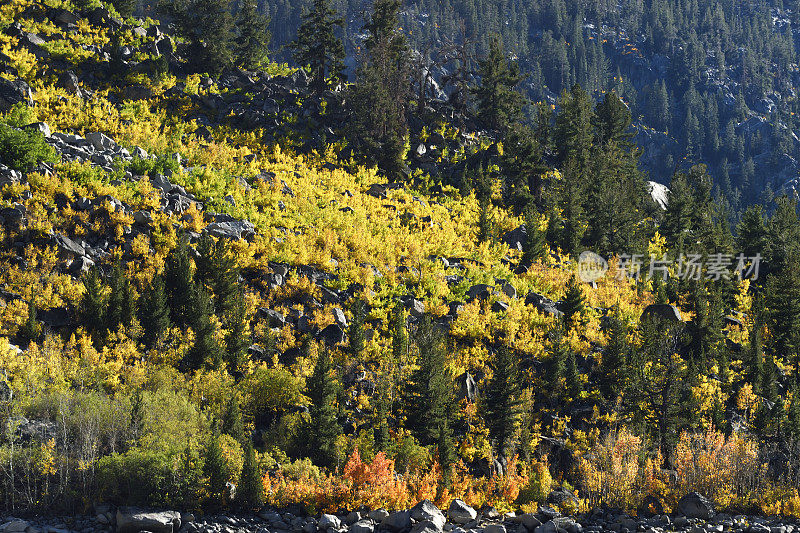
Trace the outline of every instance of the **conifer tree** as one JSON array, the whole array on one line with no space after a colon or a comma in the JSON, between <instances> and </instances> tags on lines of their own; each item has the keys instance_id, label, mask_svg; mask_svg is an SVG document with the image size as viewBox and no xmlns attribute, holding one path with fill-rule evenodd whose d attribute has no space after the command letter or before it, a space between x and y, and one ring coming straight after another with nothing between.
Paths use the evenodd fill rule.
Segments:
<instances>
[{"instance_id":1,"label":"conifer tree","mask_svg":"<svg viewBox=\"0 0 800 533\"><path fill-rule=\"evenodd\" d=\"M296 39L293 44L295 61L302 66L308 65L314 91L319 95L330 87L336 85L345 79L344 68L345 49L341 40L336 35L337 27L342 28L344 21L337 16L329 0L314 0L312 9L304 15Z\"/></svg>"},{"instance_id":2,"label":"conifer tree","mask_svg":"<svg viewBox=\"0 0 800 533\"><path fill-rule=\"evenodd\" d=\"M248 357L248 350L251 344L251 338L248 330L250 319L244 295L240 289L235 294L224 317L226 332L224 339L225 345L225 360L229 370L232 374L239 375L244 372Z\"/></svg>"},{"instance_id":3,"label":"conifer tree","mask_svg":"<svg viewBox=\"0 0 800 533\"><path fill-rule=\"evenodd\" d=\"M99 342L98 335L102 333L106 320L107 301L103 284L98 271L96 268L92 268L83 277L84 292L79 307L79 313L82 323L87 330L94 338L95 342Z\"/></svg>"},{"instance_id":4,"label":"conifer tree","mask_svg":"<svg viewBox=\"0 0 800 533\"><path fill-rule=\"evenodd\" d=\"M401 302L396 303L392 313L391 322L392 353L395 364L400 364L408 352L408 334L406 326L406 314Z\"/></svg>"},{"instance_id":5,"label":"conifer tree","mask_svg":"<svg viewBox=\"0 0 800 533\"><path fill-rule=\"evenodd\" d=\"M564 371L566 382L566 390L570 398L577 399L581 389L581 383L580 372L577 365L576 355L574 350L568 350Z\"/></svg>"},{"instance_id":6,"label":"conifer tree","mask_svg":"<svg viewBox=\"0 0 800 533\"><path fill-rule=\"evenodd\" d=\"M237 503L244 509L253 510L258 510L264 505L264 489L261 472L255 455L255 451L251 440L247 439L245 443L244 452L244 461L239 483L236 494Z\"/></svg>"},{"instance_id":7,"label":"conifer tree","mask_svg":"<svg viewBox=\"0 0 800 533\"><path fill-rule=\"evenodd\" d=\"M630 347L627 337L627 330L619 314L619 310L616 307L614 313L609 316L609 324L606 347L603 353L599 371L600 377L600 390L604 398L609 402L616 400L623 391L626 366L629 355Z\"/></svg>"},{"instance_id":8,"label":"conifer tree","mask_svg":"<svg viewBox=\"0 0 800 533\"><path fill-rule=\"evenodd\" d=\"M590 97L577 83L568 94L565 89L560 98L559 103L561 111L556 117L554 133L554 141L556 153L559 161L564 165L570 158L576 167L571 179L580 179L584 174L588 166L592 142L592 121L593 115Z\"/></svg>"},{"instance_id":9,"label":"conifer tree","mask_svg":"<svg viewBox=\"0 0 800 533\"><path fill-rule=\"evenodd\" d=\"M475 190L479 205L478 238L478 243L488 242L493 239L493 226L489 209L490 209L492 192L492 180L490 175L484 170L482 164L478 170Z\"/></svg>"},{"instance_id":10,"label":"conifer tree","mask_svg":"<svg viewBox=\"0 0 800 533\"><path fill-rule=\"evenodd\" d=\"M190 317L190 325L195 335L194 342L186 355L185 363L189 370L197 370L204 366L210 368L219 368L223 360L223 353L216 337L216 328L211 319L212 311L210 301L206 292L202 287L194 286L192 297L192 313Z\"/></svg>"},{"instance_id":11,"label":"conifer tree","mask_svg":"<svg viewBox=\"0 0 800 533\"><path fill-rule=\"evenodd\" d=\"M563 317L566 330L571 329L575 319L579 319L585 307L585 296L581 287L575 275L573 273L567 285L565 297L562 306Z\"/></svg>"},{"instance_id":12,"label":"conifer tree","mask_svg":"<svg viewBox=\"0 0 800 533\"><path fill-rule=\"evenodd\" d=\"M352 355L358 359L363 354L365 347L365 337L364 326L366 318L366 304L361 298L356 298L351 307L352 317L348 330L349 348Z\"/></svg>"},{"instance_id":13,"label":"conifer tree","mask_svg":"<svg viewBox=\"0 0 800 533\"><path fill-rule=\"evenodd\" d=\"M502 170L504 175L504 195L507 204L517 213L523 213L525 208L533 202L540 206L542 199L542 175L548 170L542 161L541 150L536 140L534 133L529 127L519 124L514 124L509 126L503 141L504 152L501 161Z\"/></svg>"},{"instance_id":14,"label":"conifer tree","mask_svg":"<svg viewBox=\"0 0 800 533\"><path fill-rule=\"evenodd\" d=\"M522 263L528 265L539 259L543 258L546 253L546 239L545 232L540 229L539 222L539 213L533 205L529 205L524 211L525 219L526 238L523 247Z\"/></svg>"},{"instance_id":15,"label":"conifer tree","mask_svg":"<svg viewBox=\"0 0 800 533\"><path fill-rule=\"evenodd\" d=\"M239 273L235 258L230 249L228 242L224 239L215 240L206 233L201 238L198 244L197 272L195 276L197 281L203 284L211 290L214 296L214 309L216 314L223 315L235 304L235 300L240 290L238 283Z\"/></svg>"},{"instance_id":16,"label":"conifer tree","mask_svg":"<svg viewBox=\"0 0 800 533\"><path fill-rule=\"evenodd\" d=\"M446 352L444 336L427 315L419 321L414 341L418 352L417 367L410 377L407 388L406 401L409 423L414 433L423 444L435 444L441 440L440 431L451 433L452 384L445 362Z\"/></svg>"},{"instance_id":17,"label":"conifer tree","mask_svg":"<svg viewBox=\"0 0 800 533\"><path fill-rule=\"evenodd\" d=\"M222 448L219 439L219 435L214 432L206 448L204 461L203 472L205 476L209 481L209 491L214 498L220 498L224 491L227 480L226 475L226 466Z\"/></svg>"},{"instance_id":18,"label":"conifer tree","mask_svg":"<svg viewBox=\"0 0 800 533\"><path fill-rule=\"evenodd\" d=\"M336 466L338 459L336 445L336 439L341 433L341 428L338 423L336 401L338 385L334 375L330 352L324 346L319 352L313 372L307 383L307 394L311 403L309 407L309 423L306 430L308 435L308 454L317 465L332 468Z\"/></svg>"},{"instance_id":19,"label":"conifer tree","mask_svg":"<svg viewBox=\"0 0 800 533\"><path fill-rule=\"evenodd\" d=\"M521 404L519 381L516 359L509 348L502 346L496 351L493 374L486 388L485 397L485 418L489 431L489 435L495 443L498 453L503 455L510 444L518 426Z\"/></svg>"},{"instance_id":20,"label":"conifer tree","mask_svg":"<svg viewBox=\"0 0 800 533\"><path fill-rule=\"evenodd\" d=\"M229 0L193 0L184 16L185 34L189 36L192 46L192 52L191 56L195 63L195 69L199 72L208 72L213 75L217 75L233 64L233 47L234 29Z\"/></svg>"},{"instance_id":21,"label":"conifer tree","mask_svg":"<svg viewBox=\"0 0 800 533\"><path fill-rule=\"evenodd\" d=\"M350 89L351 114L349 137L366 163L376 163L393 180L402 178L407 167L404 162L408 129L406 114L410 94L408 48L406 39L399 26L398 16L401 5L400 0L375 0L370 18L363 28L367 34L365 45L366 53L357 69L356 82Z\"/></svg>"},{"instance_id":22,"label":"conifer tree","mask_svg":"<svg viewBox=\"0 0 800 533\"><path fill-rule=\"evenodd\" d=\"M480 85L473 90L477 99L477 114L480 120L488 127L497 131L505 131L512 125L520 121L525 100L515 89L522 79L519 73L519 67L515 61L508 61L499 38L495 36L491 41L488 56L479 62Z\"/></svg>"},{"instance_id":23,"label":"conifer tree","mask_svg":"<svg viewBox=\"0 0 800 533\"><path fill-rule=\"evenodd\" d=\"M250 438L246 438L239 401L238 394L232 394L225 407L221 421L221 433L231 436L237 441L243 443Z\"/></svg>"},{"instance_id":24,"label":"conifer tree","mask_svg":"<svg viewBox=\"0 0 800 533\"><path fill-rule=\"evenodd\" d=\"M121 325L126 327L130 326L135 316L135 303L129 281L126 276L122 264L118 261L113 267L110 280L110 292L106 317L106 327L110 330L114 330Z\"/></svg>"},{"instance_id":25,"label":"conifer tree","mask_svg":"<svg viewBox=\"0 0 800 533\"><path fill-rule=\"evenodd\" d=\"M193 280L187 242L182 238L177 246L171 250L165 261L164 284L170 308L170 316L171 322L181 327L188 325L193 303L193 299L195 290Z\"/></svg>"},{"instance_id":26,"label":"conifer tree","mask_svg":"<svg viewBox=\"0 0 800 533\"><path fill-rule=\"evenodd\" d=\"M787 413L786 417L787 421L787 432L792 438L796 440L800 439L800 388L796 383L792 390L792 397L787 409Z\"/></svg>"},{"instance_id":27,"label":"conifer tree","mask_svg":"<svg viewBox=\"0 0 800 533\"><path fill-rule=\"evenodd\" d=\"M157 272L146 288L142 297L142 302L139 311L139 320L143 330L143 335L142 340L147 348L152 348L158 339L162 338L170 326L169 311L167 304L167 297L165 291L163 274Z\"/></svg>"},{"instance_id":28,"label":"conifer tree","mask_svg":"<svg viewBox=\"0 0 800 533\"><path fill-rule=\"evenodd\" d=\"M235 42L235 49L236 63L247 70L256 70L267 62L268 46L270 39L270 34L268 30L269 20L258 8L258 0L241 0L235 21L235 25L237 36Z\"/></svg>"},{"instance_id":29,"label":"conifer tree","mask_svg":"<svg viewBox=\"0 0 800 533\"><path fill-rule=\"evenodd\" d=\"M595 130L595 134L598 144L605 145L612 142L624 148L631 148L630 140L634 135L629 130L631 123L631 114L627 107L615 92L610 90L596 107L591 120Z\"/></svg>"},{"instance_id":30,"label":"conifer tree","mask_svg":"<svg viewBox=\"0 0 800 533\"><path fill-rule=\"evenodd\" d=\"M41 333L41 325L37 318L38 311L33 297L31 297L28 302L28 311L26 321L19 327L18 336L22 339L22 343L26 345L38 339Z\"/></svg>"}]
</instances>

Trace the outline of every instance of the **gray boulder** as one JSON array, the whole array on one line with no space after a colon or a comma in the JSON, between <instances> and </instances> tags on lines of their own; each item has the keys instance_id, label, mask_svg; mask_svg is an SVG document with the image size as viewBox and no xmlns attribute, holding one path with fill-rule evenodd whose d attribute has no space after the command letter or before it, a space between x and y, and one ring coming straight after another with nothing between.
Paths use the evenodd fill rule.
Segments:
<instances>
[{"instance_id":1,"label":"gray boulder","mask_svg":"<svg viewBox=\"0 0 800 533\"><path fill-rule=\"evenodd\" d=\"M507 533L506 528L503 524L488 524L483 528L483 533Z\"/></svg>"},{"instance_id":2,"label":"gray boulder","mask_svg":"<svg viewBox=\"0 0 800 533\"><path fill-rule=\"evenodd\" d=\"M451 503L448 509L448 518L454 523L462 525L474 520L477 516L477 511L460 499L454 499Z\"/></svg>"},{"instance_id":3,"label":"gray boulder","mask_svg":"<svg viewBox=\"0 0 800 533\"><path fill-rule=\"evenodd\" d=\"M82 256L86 254L84 247L60 233L53 234L53 242L60 251L69 255L78 256Z\"/></svg>"},{"instance_id":4,"label":"gray boulder","mask_svg":"<svg viewBox=\"0 0 800 533\"><path fill-rule=\"evenodd\" d=\"M138 533L142 531L146 531L152 533L172 533L180 528L181 522L180 513L174 511L152 512L146 512L130 509L118 509L117 514L117 533Z\"/></svg>"},{"instance_id":5,"label":"gray boulder","mask_svg":"<svg viewBox=\"0 0 800 533\"><path fill-rule=\"evenodd\" d=\"M117 143L113 140L104 134L100 132L90 132L86 134L86 138L98 151L115 150L117 147Z\"/></svg>"},{"instance_id":6,"label":"gray boulder","mask_svg":"<svg viewBox=\"0 0 800 533\"><path fill-rule=\"evenodd\" d=\"M393 533L400 533L411 530L411 513L407 510L403 511L397 511L390 514L383 519L381 523L381 528L389 531Z\"/></svg>"},{"instance_id":7,"label":"gray boulder","mask_svg":"<svg viewBox=\"0 0 800 533\"><path fill-rule=\"evenodd\" d=\"M708 520L714 517L715 513L714 507L711 501L701 494L697 492L692 492L685 495L679 500L677 509L680 514L688 518L696 518Z\"/></svg>"},{"instance_id":8,"label":"gray boulder","mask_svg":"<svg viewBox=\"0 0 800 533\"><path fill-rule=\"evenodd\" d=\"M347 328L348 323L345 314L341 308L335 307L332 311L335 322L338 325L342 328Z\"/></svg>"},{"instance_id":9,"label":"gray boulder","mask_svg":"<svg viewBox=\"0 0 800 533\"><path fill-rule=\"evenodd\" d=\"M0 77L0 111L5 112L9 110L15 105L21 102L29 105L33 105L33 93L29 85L23 79L18 79L11 81Z\"/></svg>"},{"instance_id":10,"label":"gray boulder","mask_svg":"<svg viewBox=\"0 0 800 533\"><path fill-rule=\"evenodd\" d=\"M443 530L438 527L438 525L429 520L424 520L424 521L416 523L412 529L410 533L439 533Z\"/></svg>"},{"instance_id":11,"label":"gray boulder","mask_svg":"<svg viewBox=\"0 0 800 533\"><path fill-rule=\"evenodd\" d=\"M420 522L429 521L436 527L437 531L441 531L446 523L446 518L440 509L428 499L418 502L411 510L411 516L415 521Z\"/></svg>"},{"instance_id":12,"label":"gray boulder","mask_svg":"<svg viewBox=\"0 0 800 533\"><path fill-rule=\"evenodd\" d=\"M522 251L527 239L527 231L525 225L522 225L506 233L501 238L502 242L511 248L520 251Z\"/></svg>"},{"instance_id":13,"label":"gray boulder","mask_svg":"<svg viewBox=\"0 0 800 533\"><path fill-rule=\"evenodd\" d=\"M235 240L252 238L255 234L255 228L253 224L246 220L234 220L236 221L214 222L205 227L205 231L211 235L220 238L226 238Z\"/></svg>"},{"instance_id":14,"label":"gray boulder","mask_svg":"<svg viewBox=\"0 0 800 533\"><path fill-rule=\"evenodd\" d=\"M340 519L336 516L331 514L322 514L319 520L317 525L320 530L326 530L329 528L337 529L341 527L341 523Z\"/></svg>"},{"instance_id":15,"label":"gray boulder","mask_svg":"<svg viewBox=\"0 0 800 533\"><path fill-rule=\"evenodd\" d=\"M5 526L3 529L4 533L21 533L25 532L30 525L27 521L21 520L15 520L3 525Z\"/></svg>"},{"instance_id":16,"label":"gray boulder","mask_svg":"<svg viewBox=\"0 0 800 533\"><path fill-rule=\"evenodd\" d=\"M345 334L343 329L336 324L331 324L319 332L318 338L324 341L326 345L331 346L343 343L345 340Z\"/></svg>"},{"instance_id":17,"label":"gray boulder","mask_svg":"<svg viewBox=\"0 0 800 533\"><path fill-rule=\"evenodd\" d=\"M541 521L533 513L526 513L518 516L518 521L527 531L532 532L541 525Z\"/></svg>"},{"instance_id":18,"label":"gray boulder","mask_svg":"<svg viewBox=\"0 0 800 533\"><path fill-rule=\"evenodd\" d=\"M372 520L368 519L363 519L356 522L349 527L349 533L374 533L375 526Z\"/></svg>"},{"instance_id":19,"label":"gray boulder","mask_svg":"<svg viewBox=\"0 0 800 533\"><path fill-rule=\"evenodd\" d=\"M371 511L367 514L368 518L376 522L381 523L384 519L388 517L390 513L384 508L380 508Z\"/></svg>"},{"instance_id":20,"label":"gray boulder","mask_svg":"<svg viewBox=\"0 0 800 533\"><path fill-rule=\"evenodd\" d=\"M672 322L679 322L682 320L680 311L676 306L667 304L651 304L646 307L642 313L640 320L643 321L646 319L654 319Z\"/></svg>"},{"instance_id":21,"label":"gray boulder","mask_svg":"<svg viewBox=\"0 0 800 533\"><path fill-rule=\"evenodd\" d=\"M561 316L563 313L560 311L556 302L544 296L534 292L530 292L526 297L525 302L526 305L534 305L537 309L539 311L544 314Z\"/></svg>"}]
</instances>

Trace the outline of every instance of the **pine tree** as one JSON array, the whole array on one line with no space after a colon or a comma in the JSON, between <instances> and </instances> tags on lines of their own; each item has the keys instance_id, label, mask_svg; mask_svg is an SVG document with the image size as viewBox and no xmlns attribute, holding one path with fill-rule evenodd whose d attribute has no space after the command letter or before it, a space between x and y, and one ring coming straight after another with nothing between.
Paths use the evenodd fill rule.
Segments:
<instances>
[{"instance_id":1,"label":"pine tree","mask_svg":"<svg viewBox=\"0 0 800 533\"><path fill-rule=\"evenodd\" d=\"M378 384L378 388L375 411L374 432L375 449L379 451L387 451L390 444L390 436L388 419L391 413L390 400L390 386L389 379L384 377Z\"/></svg>"},{"instance_id":2,"label":"pine tree","mask_svg":"<svg viewBox=\"0 0 800 533\"><path fill-rule=\"evenodd\" d=\"M419 321L414 341L418 352L417 367L410 376L406 393L406 404L409 415L408 420L413 432L422 444L436 444L441 438L440 431L451 432L451 415L453 387L445 362L446 353L444 336L427 315Z\"/></svg>"},{"instance_id":3,"label":"pine tree","mask_svg":"<svg viewBox=\"0 0 800 533\"><path fill-rule=\"evenodd\" d=\"M147 348L152 348L157 341L162 338L170 327L169 310L167 303L167 297L165 291L163 274L157 272L146 288L142 297L142 302L139 311L139 320L143 329L143 335L142 340Z\"/></svg>"},{"instance_id":4,"label":"pine tree","mask_svg":"<svg viewBox=\"0 0 800 533\"><path fill-rule=\"evenodd\" d=\"M406 139L408 132L406 113L410 95L408 47L405 37L399 27L398 17L401 4L400 0L375 0L370 18L363 28L368 34L365 43L366 53L357 70L356 83L350 87L349 101L351 106L349 138L365 163L376 163L393 181L402 178L405 171Z\"/></svg>"},{"instance_id":5,"label":"pine tree","mask_svg":"<svg viewBox=\"0 0 800 533\"><path fill-rule=\"evenodd\" d=\"M245 370L248 358L248 350L252 343L249 331L250 318L246 301L244 295L240 289L235 295L224 317L226 332L224 339L225 345L225 359L229 372L235 375L241 375Z\"/></svg>"},{"instance_id":6,"label":"pine tree","mask_svg":"<svg viewBox=\"0 0 800 533\"><path fill-rule=\"evenodd\" d=\"M523 247L523 255L521 260L523 264L527 265L531 264L535 261L544 257L546 253L546 243L545 232L540 229L539 222L539 213L533 205L529 205L524 211L525 219L526 238Z\"/></svg>"},{"instance_id":7,"label":"pine tree","mask_svg":"<svg viewBox=\"0 0 800 533\"><path fill-rule=\"evenodd\" d=\"M213 498L220 499L224 491L227 480L225 459L219 439L219 435L215 433L212 436L206 448L204 462L203 472L205 476L209 481L209 490Z\"/></svg>"},{"instance_id":8,"label":"pine tree","mask_svg":"<svg viewBox=\"0 0 800 533\"><path fill-rule=\"evenodd\" d=\"M239 486L237 488L236 497L238 505L244 509L253 510L258 510L264 505L264 489L262 477L251 440L247 439L244 450L244 461L240 478Z\"/></svg>"},{"instance_id":9,"label":"pine tree","mask_svg":"<svg viewBox=\"0 0 800 533\"><path fill-rule=\"evenodd\" d=\"M232 437L242 444L245 440L249 441L249 438L246 438L239 401L238 394L233 394L229 399L224 410L221 421L221 432Z\"/></svg>"},{"instance_id":10,"label":"pine tree","mask_svg":"<svg viewBox=\"0 0 800 533\"><path fill-rule=\"evenodd\" d=\"M106 327L110 330L114 330L120 326L130 326L136 313L135 307L135 303L129 281L126 276L122 264L118 261L113 267L110 280L110 292L106 317Z\"/></svg>"},{"instance_id":11,"label":"pine tree","mask_svg":"<svg viewBox=\"0 0 800 533\"><path fill-rule=\"evenodd\" d=\"M564 371L566 383L566 391L571 399L577 399L581 389L581 383L580 372L577 365L576 353L572 350L568 350L567 356L564 367Z\"/></svg>"},{"instance_id":12,"label":"pine tree","mask_svg":"<svg viewBox=\"0 0 800 533\"><path fill-rule=\"evenodd\" d=\"M556 152L559 162L565 165L569 158L574 162L575 171L571 179L578 179L583 176L588 166L592 142L592 121L593 115L590 97L579 85L575 85L569 93L565 90L562 94L558 104L562 111L556 117L554 133L554 140Z\"/></svg>"},{"instance_id":13,"label":"pine tree","mask_svg":"<svg viewBox=\"0 0 800 533\"><path fill-rule=\"evenodd\" d=\"M26 345L37 340L41 333L41 325L37 319L38 309L32 296L28 302L28 311L26 320L20 327L18 333L23 345Z\"/></svg>"},{"instance_id":14,"label":"pine tree","mask_svg":"<svg viewBox=\"0 0 800 533\"><path fill-rule=\"evenodd\" d=\"M503 141L504 152L500 162L504 176L504 195L507 205L513 208L516 213L523 213L525 208L533 202L540 206L542 199L542 177L548 169L543 163L541 151L533 131L529 127L519 124L512 124L508 129Z\"/></svg>"},{"instance_id":15,"label":"pine tree","mask_svg":"<svg viewBox=\"0 0 800 533\"><path fill-rule=\"evenodd\" d=\"M336 35L336 28L343 26L344 20L336 16L336 12L331 8L329 0L314 0L313 8L302 17L303 21L298 30L297 37L293 44L295 61L302 66L308 65L314 91L319 95L330 87L335 86L345 79L344 68L345 49L341 40Z\"/></svg>"},{"instance_id":16,"label":"pine tree","mask_svg":"<svg viewBox=\"0 0 800 533\"><path fill-rule=\"evenodd\" d=\"M563 317L566 331L572 328L576 320L580 320L585 306L585 296L581 287L574 273L567 284L565 297L562 306Z\"/></svg>"},{"instance_id":17,"label":"pine tree","mask_svg":"<svg viewBox=\"0 0 800 533\"><path fill-rule=\"evenodd\" d=\"M489 55L479 62L480 85L473 90L477 99L477 116L488 127L497 131L505 131L512 125L520 121L525 100L515 89L522 79L519 73L519 68L516 62L507 60L499 37L494 37L490 43Z\"/></svg>"},{"instance_id":18,"label":"pine tree","mask_svg":"<svg viewBox=\"0 0 800 533\"><path fill-rule=\"evenodd\" d=\"M341 428L337 420L337 410L336 401L338 385L334 376L330 352L324 346L319 352L313 372L307 383L307 395L310 399L309 414L310 419L306 430L308 437L308 454L317 465L332 468L337 465L338 459L336 444L337 437L341 434Z\"/></svg>"},{"instance_id":19,"label":"pine tree","mask_svg":"<svg viewBox=\"0 0 800 533\"><path fill-rule=\"evenodd\" d=\"M177 246L171 250L165 261L164 284L170 308L170 316L171 322L181 327L188 325L193 303L192 299L195 292L188 249L188 245L185 240L181 239Z\"/></svg>"},{"instance_id":20,"label":"pine tree","mask_svg":"<svg viewBox=\"0 0 800 533\"><path fill-rule=\"evenodd\" d=\"M602 358L599 371L600 377L600 390L604 398L609 402L616 400L623 391L626 368L630 347L627 337L628 333L617 308L609 317L609 324L606 347L602 354Z\"/></svg>"},{"instance_id":21,"label":"pine tree","mask_svg":"<svg viewBox=\"0 0 800 533\"><path fill-rule=\"evenodd\" d=\"M792 397L788 407L786 416L787 422L787 431L790 436L796 440L800 440L800 388L796 383L792 390Z\"/></svg>"},{"instance_id":22,"label":"pine tree","mask_svg":"<svg viewBox=\"0 0 800 533\"><path fill-rule=\"evenodd\" d=\"M228 0L193 0L183 19L184 33L189 36L192 46L192 54L188 55L194 60L195 70L208 72L213 75L217 75L233 64L233 46L234 30L233 21Z\"/></svg>"},{"instance_id":23,"label":"pine tree","mask_svg":"<svg viewBox=\"0 0 800 533\"><path fill-rule=\"evenodd\" d=\"M190 325L195 335L194 342L185 357L185 365L190 370L197 370L203 367L214 368L219 368L223 360L223 352L216 338L216 328L211 319L211 305L207 294L202 287L194 286L192 297L192 313L190 317Z\"/></svg>"},{"instance_id":24,"label":"pine tree","mask_svg":"<svg viewBox=\"0 0 800 533\"><path fill-rule=\"evenodd\" d=\"M391 321L392 355L395 365L400 365L408 352L408 336L406 324L406 312L401 302L395 304L392 314Z\"/></svg>"},{"instance_id":25,"label":"pine tree","mask_svg":"<svg viewBox=\"0 0 800 533\"><path fill-rule=\"evenodd\" d=\"M598 144L605 145L612 142L624 148L631 148L630 140L634 135L629 130L631 123L631 114L627 107L613 90L607 93L602 101L596 105L594 114L591 118L591 122L595 129L595 134Z\"/></svg>"},{"instance_id":26,"label":"pine tree","mask_svg":"<svg viewBox=\"0 0 800 533\"><path fill-rule=\"evenodd\" d=\"M496 353L493 375L486 388L485 395L485 418L490 437L494 441L499 454L504 455L516 431L519 420L521 404L519 381L516 359L509 348L501 346Z\"/></svg>"},{"instance_id":27,"label":"pine tree","mask_svg":"<svg viewBox=\"0 0 800 533\"><path fill-rule=\"evenodd\" d=\"M209 235L204 233L198 244L197 270L195 277L198 282L202 283L211 290L214 296L214 307L215 313L221 316L231 309L240 290L238 283L239 273L235 258L226 239L214 239Z\"/></svg>"},{"instance_id":28,"label":"pine tree","mask_svg":"<svg viewBox=\"0 0 800 533\"><path fill-rule=\"evenodd\" d=\"M492 180L490 175L480 166L477 172L476 186L475 190L479 206L478 235L478 242L482 243L491 241L493 236L493 226L489 209L490 209L492 192Z\"/></svg>"},{"instance_id":29,"label":"pine tree","mask_svg":"<svg viewBox=\"0 0 800 533\"><path fill-rule=\"evenodd\" d=\"M356 298L351 307L352 317L348 330L349 348L351 354L358 360L363 354L365 347L365 333L364 328L366 317L366 304L361 298Z\"/></svg>"},{"instance_id":30,"label":"pine tree","mask_svg":"<svg viewBox=\"0 0 800 533\"><path fill-rule=\"evenodd\" d=\"M95 342L99 342L98 335L103 332L103 327L106 322L107 299L105 293L104 287L97 269L92 267L83 277L84 292L79 307L79 314L82 323L88 332L95 338Z\"/></svg>"},{"instance_id":31,"label":"pine tree","mask_svg":"<svg viewBox=\"0 0 800 533\"><path fill-rule=\"evenodd\" d=\"M242 0L236 16L235 25L237 34L235 46L236 63L248 70L256 70L267 62L268 46L270 39L270 34L268 30L269 21L267 17L258 10L258 0Z\"/></svg>"}]
</instances>

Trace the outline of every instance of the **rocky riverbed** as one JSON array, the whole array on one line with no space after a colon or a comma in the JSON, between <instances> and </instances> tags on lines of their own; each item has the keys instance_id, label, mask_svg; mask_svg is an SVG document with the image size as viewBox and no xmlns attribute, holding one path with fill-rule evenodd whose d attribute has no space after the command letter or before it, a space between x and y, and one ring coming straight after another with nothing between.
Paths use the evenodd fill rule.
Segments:
<instances>
[{"instance_id":1,"label":"rocky riverbed","mask_svg":"<svg viewBox=\"0 0 800 533\"><path fill-rule=\"evenodd\" d=\"M675 513L646 516L633 516L613 510L597 510L578 516L563 516L550 507L540 507L536 513L512 512L501 514L488 505L476 510L456 498L445 512L426 499L410 509L390 512L383 509L354 511L344 514L321 514L317 516L303 516L266 508L257 514L221 514L200 516L176 511L149 511L126 508L117 509L104 505L96 506L93 514L68 516L0 517L0 533L258 533L598 533L608 531L619 533L659 533L668 532L707 533L800 533L800 522L794 518L737 515L715 511L713 505L699 493L690 493L682 498Z\"/></svg>"}]
</instances>

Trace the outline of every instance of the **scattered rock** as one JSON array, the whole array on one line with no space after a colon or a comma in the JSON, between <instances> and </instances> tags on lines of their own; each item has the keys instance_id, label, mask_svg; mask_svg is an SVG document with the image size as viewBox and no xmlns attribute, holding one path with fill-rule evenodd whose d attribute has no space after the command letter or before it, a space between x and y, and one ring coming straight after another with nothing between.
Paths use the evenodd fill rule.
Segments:
<instances>
[{"instance_id":1,"label":"scattered rock","mask_svg":"<svg viewBox=\"0 0 800 533\"><path fill-rule=\"evenodd\" d=\"M713 504L704 496L697 492L692 492L685 495L679 500L677 508L680 514L688 518L697 518L705 520L709 520L714 517L715 513Z\"/></svg>"},{"instance_id":2,"label":"scattered rock","mask_svg":"<svg viewBox=\"0 0 800 533\"><path fill-rule=\"evenodd\" d=\"M642 313L640 320L643 321L648 318L653 319L657 319L672 322L679 322L682 320L680 311L676 306L667 304L651 304L646 307Z\"/></svg>"},{"instance_id":3,"label":"scattered rock","mask_svg":"<svg viewBox=\"0 0 800 533\"><path fill-rule=\"evenodd\" d=\"M447 519L438 507L429 500L426 499L419 502L411 509L411 516L415 521L420 522L429 521L434 525L437 531L442 531Z\"/></svg>"},{"instance_id":4,"label":"scattered rock","mask_svg":"<svg viewBox=\"0 0 800 533\"><path fill-rule=\"evenodd\" d=\"M13 106L21 102L31 106L33 105L33 93L29 85L23 79L18 79L11 81L4 78L0 78L0 112L8 112Z\"/></svg>"},{"instance_id":5,"label":"scattered rock","mask_svg":"<svg viewBox=\"0 0 800 533\"><path fill-rule=\"evenodd\" d=\"M454 523L462 525L467 523L475 519L478 513L473 508L469 506L461 499L454 499L451 503L448 509L448 518Z\"/></svg>"}]
</instances>

